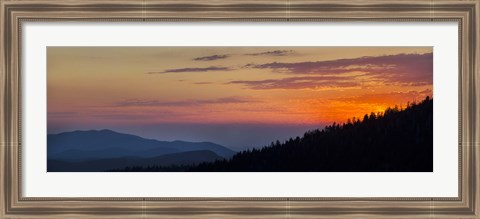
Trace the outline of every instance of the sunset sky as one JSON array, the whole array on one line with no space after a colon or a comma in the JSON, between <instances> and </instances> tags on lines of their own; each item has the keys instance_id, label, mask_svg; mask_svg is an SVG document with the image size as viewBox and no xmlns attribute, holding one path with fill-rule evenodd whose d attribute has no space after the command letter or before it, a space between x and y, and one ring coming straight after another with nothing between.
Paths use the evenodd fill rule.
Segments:
<instances>
[{"instance_id":1,"label":"sunset sky","mask_svg":"<svg viewBox=\"0 0 480 219\"><path fill-rule=\"evenodd\" d=\"M55 133L75 130L108 129L163 140L210 141L238 150L245 148L262 146L276 139L282 140L299 135L312 128L319 128L334 122L341 123L352 117L362 117L366 113L382 111L390 106L401 105L433 95L433 47L47 47L47 69L48 133Z\"/></svg>"}]
</instances>

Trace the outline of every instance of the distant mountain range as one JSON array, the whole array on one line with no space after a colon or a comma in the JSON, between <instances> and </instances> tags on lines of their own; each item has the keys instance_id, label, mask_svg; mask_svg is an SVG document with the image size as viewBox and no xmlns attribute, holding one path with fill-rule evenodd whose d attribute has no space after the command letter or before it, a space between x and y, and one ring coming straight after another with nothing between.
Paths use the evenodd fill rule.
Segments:
<instances>
[{"instance_id":1,"label":"distant mountain range","mask_svg":"<svg viewBox=\"0 0 480 219\"><path fill-rule=\"evenodd\" d=\"M106 130L75 131L56 134L49 134L47 137L47 143L48 171L101 171L133 165L138 166L161 165L190 165L205 162L227 159L233 156L236 152L223 146L210 142L162 141L151 139L147 139L133 135L120 133L104 129Z\"/></svg>"}]
</instances>

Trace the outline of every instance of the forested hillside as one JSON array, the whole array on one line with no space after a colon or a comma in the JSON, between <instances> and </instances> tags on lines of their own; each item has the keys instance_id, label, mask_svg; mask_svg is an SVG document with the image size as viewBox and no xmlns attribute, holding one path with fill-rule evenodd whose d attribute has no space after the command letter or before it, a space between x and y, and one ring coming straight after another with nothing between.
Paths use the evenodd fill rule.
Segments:
<instances>
[{"instance_id":1,"label":"forested hillside","mask_svg":"<svg viewBox=\"0 0 480 219\"><path fill-rule=\"evenodd\" d=\"M292 138L284 142L277 141L260 149L247 150L236 154L229 160L220 160L210 163L203 163L197 166L148 167L148 169L131 167L116 171L184 171L207 172L327 172L426 172L433 171L433 100L428 97L419 103L410 104L403 109L396 107L387 109L384 113L366 115L359 119L354 118L343 124L333 124L321 130L313 130L306 133L301 137Z\"/></svg>"}]
</instances>

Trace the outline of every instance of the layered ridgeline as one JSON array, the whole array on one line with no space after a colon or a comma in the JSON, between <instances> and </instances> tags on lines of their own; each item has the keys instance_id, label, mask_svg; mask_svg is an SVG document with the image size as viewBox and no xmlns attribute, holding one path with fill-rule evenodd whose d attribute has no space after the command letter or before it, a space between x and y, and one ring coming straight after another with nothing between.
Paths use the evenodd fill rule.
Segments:
<instances>
[{"instance_id":1,"label":"layered ridgeline","mask_svg":"<svg viewBox=\"0 0 480 219\"><path fill-rule=\"evenodd\" d=\"M161 171L232 172L381 172L433 172L433 100L428 97L419 103L408 105L405 109L389 108L383 113L366 115L360 119L354 119L344 124L334 124L321 130L313 130L306 133L301 137L290 139L282 143L277 141L260 149L249 150L237 153L231 159L219 160L212 162L205 162L198 165L177 165L167 166L161 165L145 167L134 165L112 171Z\"/></svg>"},{"instance_id":2,"label":"layered ridgeline","mask_svg":"<svg viewBox=\"0 0 480 219\"><path fill-rule=\"evenodd\" d=\"M77 171L104 171L117 168L122 168L126 166L141 166L160 165L164 166L181 165L192 165L204 162L209 162L231 158L236 152L217 144L209 142L195 142L175 141L169 142L143 138L133 135L120 133L109 130L91 130L89 131L80 131L66 132L58 134L49 134L47 137L47 158L48 156L47 169L50 172L55 172L62 171L66 172Z\"/></svg>"}]
</instances>

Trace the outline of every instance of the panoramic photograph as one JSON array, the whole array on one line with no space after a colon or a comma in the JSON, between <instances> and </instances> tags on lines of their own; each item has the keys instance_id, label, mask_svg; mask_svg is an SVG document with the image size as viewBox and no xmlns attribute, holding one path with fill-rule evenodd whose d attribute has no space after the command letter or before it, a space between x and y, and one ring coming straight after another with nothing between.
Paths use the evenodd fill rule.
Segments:
<instances>
[{"instance_id":1,"label":"panoramic photograph","mask_svg":"<svg viewBox=\"0 0 480 219\"><path fill-rule=\"evenodd\" d=\"M51 47L47 48L47 172L433 172L433 47L185 47Z\"/></svg>"}]
</instances>

